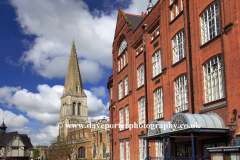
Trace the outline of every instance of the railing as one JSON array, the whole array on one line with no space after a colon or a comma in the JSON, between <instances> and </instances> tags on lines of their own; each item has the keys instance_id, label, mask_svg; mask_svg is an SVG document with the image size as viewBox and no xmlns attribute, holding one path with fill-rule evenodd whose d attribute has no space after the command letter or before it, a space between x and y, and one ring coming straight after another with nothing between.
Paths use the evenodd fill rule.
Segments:
<instances>
[{"instance_id":1,"label":"railing","mask_svg":"<svg viewBox=\"0 0 240 160\"><path fill-rule=\"evenodd\" d=\"M170 160L193 160L193 157L171 157ZM197 156L196 155L195 160L209 160L209 156ZM164 160L164 157L150 157L150 160ZM169 158L166 158L166 160L169 160Z\"/></svg>"}]
</instances>

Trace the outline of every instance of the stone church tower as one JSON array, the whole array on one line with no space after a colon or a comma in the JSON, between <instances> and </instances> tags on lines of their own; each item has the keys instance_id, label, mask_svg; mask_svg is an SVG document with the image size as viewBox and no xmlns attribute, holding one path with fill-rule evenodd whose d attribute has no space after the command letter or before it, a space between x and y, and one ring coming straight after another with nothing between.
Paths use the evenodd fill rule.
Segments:
<instances>
[{"instance_id":1,"label":"stone church tower","mask_svg":"<svg viewBox=\"0 0 240 160\"><path fill-rule=\"evenodd\" d=\"M83 89L82 81L78 62L77 55L74 42L73 42L69 61L67 73L64 88L63 94L61 98L60 118L59 123L59 138L66 137L69 130L66 126L66 124L83 124L83 125L88 123L88 112L87 101L87 97Z\"/></svg>"}]
</instances>

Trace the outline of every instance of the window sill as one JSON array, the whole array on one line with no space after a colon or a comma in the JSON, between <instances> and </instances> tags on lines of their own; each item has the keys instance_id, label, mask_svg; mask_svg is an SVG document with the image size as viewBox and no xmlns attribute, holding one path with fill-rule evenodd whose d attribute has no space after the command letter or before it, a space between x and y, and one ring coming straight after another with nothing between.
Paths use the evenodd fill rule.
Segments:
<instances>
[{"instance_id":1,"label":"window sill","mask_svg":"<svg viewBox=\"0 0 240 160\"><path fill-rule=\"evenodd\" d=\"M221 37L221 33L219 34L207 42L199 46L200 50L201 49L208 45L220 37Z\"/></svg>"},{"instance_id":2,"label":"window sill","mask_svg":"<svg viewBox=\"0 0 240 160\"><path fill-rule=\"evenodd\" d=\"M159 74L155 76L151 79L152 81L162 75L162 72L160 73Z\"/></svg>"},{"instance_id":3,"label":"window sill","mask_svg":"<svg viewBox=\"0 0 240 160\"><path fill-rule=\"evenodd\" d=\"M151 44L161 35L159 34L152 40L151 40L150 44Z\"/></svg>"},{"instance_id":4,"label":"window sill","mask_svg":"<svg viewBox=\"0 0 240 160\"><path fill-rule=\"evenodd\" d=\"M211 111L222 108L227 107L227 100L226 102L224 97L223 99L221 99L208 103L203 104L203 105L212 104L213 102L217 102L221 100L224 100L222 101L224 102L220 103L206 107L202 108L201 107L199 112L200 114L203 113Z\"/></svg>"},{"instance_id":5,"label":"window sill","mask_svg":"<svg viewBox=\"0 0 240 160\"><path fill-rule=\"evenodd\" d=\"M173 116L174 115L178 113L183 113L189 111L189 109L188 109L181 111L177 112L173 112Z\"/></svg>"},{"instance_id":6,"label":"window sill","mask_svg":"<svg viewBox=\"0 0 240 160\"><path fill-rule=\"evenodd\" d=\"M125 96L118 100L118 102L119 102L126 98L128 95L125 95Z\"/></svg>"},{"instance_id":7,"label":"window sill","mask_svg":"<svg viewBox=\"0 0 240 160\"><path fill-rule=\"evenodd\" d=\"M127 64L116 74L120 74L122 71L123 70L129 65Z\"/></svg>"},{"instance_id":8,"label":"window sill","mask_svg":"<svg viewBox=\"0 0 240 160\"><path fill-rule=\"evenodd\" d=\"M214 103L218 103L217 102L225 100L225 98L220 98L222 99L218 99L210 102L204 103L203 102L203 106L206 106Z\"/></svg>"},{"instance_id":9,"label":"window sill","mask_svg":"<svg viewBox=\"0 0 240 160\"><path fill-rule=\"evenodd\" d=\"M137 58L143 51L142 49L142 51L138 53L135 57Z\"/></svg>"},{"instance_id":10,"label":"window sill","mask_svg":"<svg viewBox=\"0 0 240 160\"><path fill-rule=\"evenodd\" d=\"M118 133L123 132L127 130L129 130L129 128L124 129L118 131L120 132Z\"/></svg>"},{"instance_id":11,"label":"window sill","mask_svg":"<svg viewBox=\"0 0 240 160\"><path fill-rule=\"evenodd\" d=\"M172 69L174 67L186 59L186 57L183 58L177 62L176 61L173 65L172 63Z\"/></svg>"},{"instance_id":12,"label":"window sill","mask_svg":"<svg viewBox=\"0 0 240 160\"><path fill-rule=\"evenodd\" d=\"M164 118L164 117L160 117L162 118L154 119L158 121L165 119Z\"/></svg>"},{"instance_id":13,"label":"window sill","mask_svg":"<svg viewBox=\"0 0 240 160\"><path fill-rule=\"evenodd\" d=\"M183 13L183 10L180 12L179 13L176 17L175 16L173 20L171 20L170 24L169 22L170 25L176 21Z\"/></svg>"},{"instance_id":14,"label":"window sill","mask_svg":"<svg viewBox=\"0 0 240 160\"><path fill-rule=\"evenodd\" d=\"M144 84L143 85L137 88L136 90L138 90L142 88L143 88Z\"/></svg>"}]
</instances>

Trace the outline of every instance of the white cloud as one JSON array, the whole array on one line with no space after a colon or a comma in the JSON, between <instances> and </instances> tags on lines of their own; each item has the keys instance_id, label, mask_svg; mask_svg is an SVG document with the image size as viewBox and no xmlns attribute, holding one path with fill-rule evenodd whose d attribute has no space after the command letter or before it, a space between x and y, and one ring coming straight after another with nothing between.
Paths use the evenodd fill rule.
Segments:
<instances>
[{"instance_id":1,"label":"white cloud","mask_svg":"<svg viewBox=\"0 0 240 160\"><path fill-rule=\"evenodd\" d=\"M104 105L101 99L99 99L89 91L88 90L84 90L88 98L87 100L88 106L88 113L89 117L93 117L101 115L108 114L108 107Z\"/></svg>"},{"instance_id":2,"label":"white cloud","mask_svg":"<svg viewBox=\"0 0 240 160\"><path fill-rule=\"evenodd\" d=\"M38 93L32 93L25 89L21 89L20 87L4 87L0 88L0 103L10 107L15 106L19 110L26 113L30 117L38 121L42 125L55 125L59 121L60 103L60 99L62 95L63 90L63 86L57 85L51 87L45 84L37 86ZM104 105L101 99L99 99L89 91L85 90L87 97L89 113L89 117L98 116L104 114L108 114L108 107Z\"/></svg>"},{"instance_id":3,"label":"white cloud","mask_svg":"<svg viewBox=\"0 0 240 160\"><path fill-rule=\"evenodd\" d=\"M5 110L5 111L1 109L0 110L0 117L3 118L3 119L0 120L0 124L2 124L2 120L4 119L5 126L6 125L8 127L7 130L12 130L14 128L21 128L28 124L29 122L27 118L26 118L22 115L21 114L17 115L11 112L12 111Z\"/></svg>"},{"instance_id":4,"label":"white cloud","mask_svg":"<svg viewBox=\"0 0 240 160\"><path fill-rule=\"evenodd\" d=\"M106 97L106 91L105 87L101 86L99 87L91 87L90 89L93 95L97 96L98 97Z\"/></svg>"},{"instance_id":5,"label":"white cloud","mask_svg":"<svg viewBox=\"0 0 240 160\"><path fill-rule=\"evenodd\" d=\"M42 76L48 78L62 78L66 76L67 65L70 53L72 40L71 37L75 35L75 42L78 56L87 60L92 63L93 66L98 66L99 71L97 76L94 74L87 74L89 70L83 71L86 69L82 68L80 69L83 70L82 75L88 81L92 82L92 78L99 81L102 78L103 66L112 67L112 57L111 50L115 28L116 20L116 13L110 15L106 15L102 12L97 12L101 15L96 16L91 15L87 5L81 0L76 1L72 0L59 0L55 1L43 0L12 0L11 4L15 7L17 15L17 19L22 29L24 34L37 36L37 37L27 51L23 55L20 61L26 65L31 65L33 71Z\"/></svg>"}]
</instances>

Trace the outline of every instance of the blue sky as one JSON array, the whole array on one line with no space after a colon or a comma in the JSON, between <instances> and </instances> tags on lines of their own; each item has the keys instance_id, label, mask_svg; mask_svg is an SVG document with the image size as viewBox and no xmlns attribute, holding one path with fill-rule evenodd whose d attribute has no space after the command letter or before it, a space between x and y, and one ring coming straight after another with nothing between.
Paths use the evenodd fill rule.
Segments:
<instances>
[{"instance_id":1,"label":"blue sky","mask_svg":"<svg viewBox=\"0 0 240 160\"><path fill-rule=\"evenodd\" d=\"M112 45L116 23L118 7L122 7L126 13L140 14L147 9L148 0L87 0L0 0L0 56L1 54L0 64L0 124L4 118L9 131L15 131L28 134L31 138L34 145L39 144L47 144L47 135L51 140L58 135L56 124L59 120L60 98L62 94L71 47L72 41L72 36L74 36L79 62L80 70L83 81L83 86L88 97L89 116L92 120L108 116L108 91L106 87L109 78L112 74ZM46 135L47 130L50 132ZM154 3L158 0L152 2Z\"/></svg>"}]
</instances>

